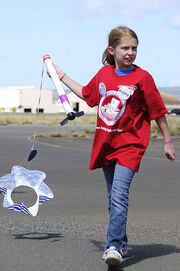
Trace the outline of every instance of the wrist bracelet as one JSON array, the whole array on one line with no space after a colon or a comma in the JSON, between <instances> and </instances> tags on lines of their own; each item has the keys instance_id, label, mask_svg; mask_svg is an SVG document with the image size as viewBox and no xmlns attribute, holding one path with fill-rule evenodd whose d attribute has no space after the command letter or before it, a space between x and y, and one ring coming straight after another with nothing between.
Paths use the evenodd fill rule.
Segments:
<instances>
[{"instance_id":1,"label":"wrist bracelet","mask_svg":"<svg viewBox=\"0 0 180 271\"><path fill-rule=\"evenodd\" d=\"M60 78L60 81L62 81L62 80L65 75L65 74L64 72Z\"/></svg>"},{"instance_id":2,"label":"wrist bracelet","mask_svg":"<svg viewBox=\"0 0 180 271\"><path fill-rule=\"evenodd\" d=\"M163 143L166 144L167 144L172 142L172 138L170 137L171 138Z\"/></svg>"}]
</instances>

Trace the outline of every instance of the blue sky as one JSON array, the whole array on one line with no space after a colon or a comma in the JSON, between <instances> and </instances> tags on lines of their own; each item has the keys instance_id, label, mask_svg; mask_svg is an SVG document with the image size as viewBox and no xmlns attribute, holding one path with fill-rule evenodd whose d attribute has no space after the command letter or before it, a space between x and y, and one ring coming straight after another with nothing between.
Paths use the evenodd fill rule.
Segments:
<instances>
[{"instance_id":1,"label":"blue sky","mask_svg":"<svg viewBox=\"0 0 180 271\"><path fill-rule=\"evenodd\" d=\"M86 85L90 80L101 67L101 59L103 52L107 45L107 37L111 29L120 25L125 25L131 28L137 33L139 40L138 55L135 63L150 72L154 78L158 87L163 87L180 86L180 0L110 0L69 0L65 1L57 0L7 0L1 2L0 17L0 35L1 39L0 62L0 87L11 86L39 86L41 77L42 61L43 55L50 54L54 62L64 71L80 84ZM44 85L45 88L54 88L51 81L45 74Z\"/></svg>"}]
</instances>

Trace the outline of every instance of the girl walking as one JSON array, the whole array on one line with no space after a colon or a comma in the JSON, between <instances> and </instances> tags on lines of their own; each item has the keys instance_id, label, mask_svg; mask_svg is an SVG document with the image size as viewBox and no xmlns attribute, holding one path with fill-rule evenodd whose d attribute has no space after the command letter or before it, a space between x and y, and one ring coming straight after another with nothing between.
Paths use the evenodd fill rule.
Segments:
<instances>
[{"instance_id":1,"label":"girl walking","mask_svg":"<svg viewBox=\"0 0 180 271\"><path fill-rule=\"evenodd\" d=\"M61 81L75 93L79 97L83 99L91 107L98 106L97 115L97 122L89 169L92 170L101 167L103 170L106 182L109 202L109 221L107 233L107 242L103 258L108 265L118 265L123 261L123 257L127 255L127 244L128 240L126 231L126 227L128 210L128 202L129 190L134 174L139 171L140 162L148 145L150 133L150 124L151 120L155 120L161 131L164 138L164 151L167 158L172 161L175 159L174 148L170 136L168 126L165 115L168 113L151 75L146 71L134 64L137 55L138 37L134 31L126 27L117 27L110 32L109 36L108 45L103 55L103 66L85 87L77 83L64 73L54 64L55 68Z\"/></svg>"}]
</instances>

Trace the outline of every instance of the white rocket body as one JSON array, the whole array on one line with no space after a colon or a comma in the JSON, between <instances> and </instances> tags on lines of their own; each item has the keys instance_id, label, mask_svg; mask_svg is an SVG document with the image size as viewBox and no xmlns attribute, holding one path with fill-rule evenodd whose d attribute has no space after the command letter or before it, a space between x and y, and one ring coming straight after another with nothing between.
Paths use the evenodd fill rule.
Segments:
<instances>
[{"instance_id":1,"label":"white rocket body","mask_svg":"<svg viewBox=\"0 0 180 271\"><path fill-rule=\"evenodd\" d=\"M52 63L51 59L49 55L45 55L43 58L44 61L46 65L52 80L57 91L65 112L67 116L64 120L60 122L61 126L65 125L68 121L69 120L74 120L76 116L77 117L80 117L85 114L84 113L83 111L77 112L76 113L73 111L66 94L63 88L59 78L55 69Z\"/></svg>"},{"instance_id":2,"label":"white rocket body","mask_svg":"<svg viewBox=\"0 0 180 271\"><path fill-rule=\"evenodd\" d=\"M73 111L69 102L66 94L63 88L59 78L53 65L51 60L49 56L45 55L47 56L44 56L44 60L51 77L52 80L57 91L62 104L66 114L67 116L70 112L74 112Z\"/></svg>"}]
</instances>

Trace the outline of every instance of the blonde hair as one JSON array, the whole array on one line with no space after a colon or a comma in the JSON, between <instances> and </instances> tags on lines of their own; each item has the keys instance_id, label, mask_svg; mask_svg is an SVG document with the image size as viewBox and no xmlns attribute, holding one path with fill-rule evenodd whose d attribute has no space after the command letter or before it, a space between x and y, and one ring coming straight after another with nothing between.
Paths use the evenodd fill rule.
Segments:
<instances>
[{"instance_id":1,"label":"blonde hair","mask_svg":"<svg viewBox=\"0 0 180 271\"><path fill-rule=\"evenodd\" d=\"M123 38L131 37L136 39L138 44L138 38L135 32L129 28L124 26L119 26L119 27L112 29L108 37L108 45L106 49L103 54L102 59L102 63L105 65L109 65L107 64L114 65L115 63L114 58L109 52L108 47L110 46L113 48L115 48L120 42Z\"/></svg>"}]
</instances>

